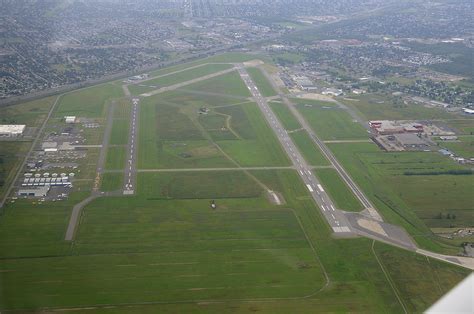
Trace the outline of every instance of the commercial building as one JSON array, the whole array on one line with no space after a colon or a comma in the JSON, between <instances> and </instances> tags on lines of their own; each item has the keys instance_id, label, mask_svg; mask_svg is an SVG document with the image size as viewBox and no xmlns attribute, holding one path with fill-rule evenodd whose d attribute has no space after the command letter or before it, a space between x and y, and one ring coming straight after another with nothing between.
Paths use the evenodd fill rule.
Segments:
<instances>
[{"instance_id":1,"label":"commercial building","mask_svg":"<svg viewBox=\"0 0 474 314\"><path fill-rule=\"evenodd\" d=\"M46 196L50 189L50 186L39 186L41 187L27 188L23 188L18 191L18 195L21 196L41 197L42 197Z\"/></svg>"},{"instance_id":2,"label":"commercial building","mask_svg":"<svg viewBox=\"0 0 474 314\"><path fill-rule=\"evenodd\" d=\"M400 123L396 121L382 120L377 121L369 121L369 126L377 133L381 135L397 134L406 133L421 133L425 130L422 124L413 122L408 122Z\"/></svg>"},{"instance_id":3,"label":"commercial building","mask_svg":"<svg viewBox=\"0 0 474 314\"><path fill-rule=\"evenodd\" d=\"M75 123L76 121L76 116L65 116L64 119L65 117L65 122L69 124Z\"/></svg>"},{"instance_id":4,"label":"commercial building","mask_svg":"<svg viewBox=\"0 0 474 314\"><path fill-rule=\"evenodd\" d=\"M327 88L321 93L324 95L338 96L342 96L343 95L343 91L340 89L331 88Z\"/></svg>"},{"instance_id":5,"label":"commercial building","mask_svg":"<svg viewBox=\"0 0 474 314\"><path fill-rule=\"evenodd\" d=\"M467 114L474 114L474 109L468 108L462 108L463 112Z\"/></svg>"},{"instance_id":6,"label":"commercial building","mask_svg":"<svg viewBox=\"0 0 474 314\"><path fill-rule=\"evenodd\" d=\"M26 127L26 125L0 125L0 136L5 137L17 137L22 135Z\"/></svg>"}]
</instances>

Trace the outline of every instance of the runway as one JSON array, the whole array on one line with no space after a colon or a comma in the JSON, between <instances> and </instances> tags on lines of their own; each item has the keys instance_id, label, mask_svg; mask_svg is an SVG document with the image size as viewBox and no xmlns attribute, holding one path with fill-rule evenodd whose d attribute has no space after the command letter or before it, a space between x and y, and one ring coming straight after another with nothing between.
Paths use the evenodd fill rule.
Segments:
<instances>
[{"instance_id":1,"label":"runway","mask_svg":"<svg viewBox=\"0 0 474 314\"><path fill-rule=\"evenodd\" d=\"M126 148L127 154L126 163L124 172L123 191L123 195L132 195L135 193L136 179L136 171L138 139L138 132L139 110L139 98L132 98L132 104L130 124L129 133L128 143Z\"/></svg>"},{"instance_id":2,"label":"runway","mask_svg":"<svg viewBox=\"0 0 474 314\"><path fill-rule=\"evenodd\" d=\"M335 233L349 235L353 235L350 224L343 212L337 209L316 177L311 170L311 166L308 165L288 134L269 106L266 100L261 94L256 86L243 66L238 66L237 69L242 79L247 86L259 108L262 112L268 123L274 132L308 190L311 195L320 208L322 213Z\"/></svg>"}]
</instances>

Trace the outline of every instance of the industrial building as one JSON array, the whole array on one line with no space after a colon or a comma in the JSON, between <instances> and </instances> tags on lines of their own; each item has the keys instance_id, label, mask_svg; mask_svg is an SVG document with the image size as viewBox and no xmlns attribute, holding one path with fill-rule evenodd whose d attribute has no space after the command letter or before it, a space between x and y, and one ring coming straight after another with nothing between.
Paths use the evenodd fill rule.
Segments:
<instances>
[{"instance_id":1,"label":"industrial building","mask_svg":"<svg viewBox=\"0 0 474 314\"><path fill-rule=\"evenodd\" d=\"M40 186L42 187L27 188L23 188L18 191L18 195L21 196L40 197L45 197L51 188L48 186Z\"/></svg>"},{"instance_id":2,"label":"industrial building","mask_svg":"<svg viewBox=\"0 0 474 314\"><path fill-rule=\"evenodd\" d=\"M22 135L26 127L26 125L0 125L0 136L3 137L17 137Z\"/></svg>"},{"instance_id":3,"label":"industrial building","mask_svg":"<svg viewBox=\"0 0 474 314\"><path fill-rule=\"evenodd\" d=\"M294 79L299 87L301 89L307 91L313 91L317 90L317 86L316 88L313 83L310 79L305 76L297 76L299 77L295 77Z\"/></svg>"},{"instance_id":4,"label":"industrial building","mask_svg":"<svg viewBox=\"0 0 474 314\"><path fill-rule=\"evenodd\" d=\"M331 88L327 88L321 93L324 95L338 96L342 96L343 95L343 91L340 89Z\"/></svg>"},{"instance_id":5,"label":"industrial building","mask_svg":"<svg viewBox=\"0 0 474 314\"><path fill-rule=\"evenodd\" d=\"M76 122L76 116L67 116L63 117L65 118L65 123L71 124Z\"/></svg>"},{"instance_id":6,"label":"industrial building","mask_svg":"<svg viewBox=\"0 0 474 314\"><path fill-rule=\"evenodd\" d=\"M373 130L378 134L383 135L395 134L410 133L421 133L425 130L422 124L414 122L406 122L400 123L396 121L382 120L378 121L369 121L369 127Z\"/></svg>"}]
</instances>

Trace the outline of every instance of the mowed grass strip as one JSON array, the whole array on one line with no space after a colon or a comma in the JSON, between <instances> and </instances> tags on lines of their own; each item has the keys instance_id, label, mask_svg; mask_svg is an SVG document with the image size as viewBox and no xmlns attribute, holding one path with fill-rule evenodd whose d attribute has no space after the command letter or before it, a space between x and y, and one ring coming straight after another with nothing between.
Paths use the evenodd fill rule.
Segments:
<instances>
[{"instance_id":1,"label":"mowed grass strip","mask_svg":"<svg viewBox=\"0 0 474 314\"><path fill-rule=\"evenodd\" d=\"M247 68L247 72L248 72L252 80L255 84L259 90L262 96L267 97L276 96L277 94L271 84L260 69L253 67L249 67L251 68Z\"/></svg>"},{"instance_id":2,"label":"mowed grass strip","mask_svg":"<svg viewBox=\"0 0 474 314\"><path fill-rule=\"evenodd\" d=\"M375 245L375 251L381 262L388 272L408 312L412 313L427 309L437 301L438 301L443 294L456 286L466 275L470 271L436 260L427 258L405 250L398 250L385 244L377 242Z\"/></svg>"},{"instance_id":3,"label":"mowed grass strip","mask_svg":"<svg viewBox=\"0 0 474 314\"><path fill-rule=\"evenodd\" d=\"M464 136L460 137L459 136L457 141L438 141L439 146L446 148L458 155L464 158L469 159L474 157L474 135L472 136L468 135L470 136Z\"/></svg>"},{"instance_id":4,"label":"mowed grass strip","mask_svg":"<svg viewBox=\"0 0 474 314\"><path fill-rule=\"evenodd\" d=\"M362 205L338 174L335 169L318 169L314 171L321 182L321 183L332 199L335 203L338 209L341 209L347 211L353 211L357 212L363 209Z\"/></svg>"},{"instance_id":5,"label":"mowed grass strip","mask_svg":"<svg viewBox=\"0 0 474 314\"><path fill-rule=\"evenodd\" d=\"M30 142L2 142L0 146L0 197L4 195L15 176L21 165L23 158L31 144Z\"/></svg>"},{"instance_id":6,"label":"mowed grass strip","mask_svg":"<svg viewBox=\"0 0 474 314\"><path fill-rule=\"evenodd\" d=\"M109 144L114 145L124 145L128 143L130 123L130 120L126 119L115 119L114 121L113 119L112 127Z\"/></svg>"},{"instance_id":7,"label":"mowed grass strip","mask_svg":"<svg viewBox=\"0 0 474 314\"><path fill-rule=\"evenodd\" d=\"M328 145L345 169L362 189L388 222L401 225L407 230L421 247L435 251L454 254L458 251L457 247L450 246L449 240L437 238L425 224L431 221L423 221L422 217L426 217L426 213L420 217L410 205L422 202L425 209L432 208L431 213L433 219L439 212L438 204L448 204L442 200L442 196L451 193L460 197L456 198L450 198L451 202L448 208L465 208L466 196L458 195L459 187L463 189L468 188L453 184L447 185L440 182L446 182L447 176L461 181L466 176L422 175L404 175L406 171L417 172L448 171L454 169L462 169L460 165L454 163L448 158L437 153L419 152L388 153L382 151L373 143L337 143ZM432 185L426 182L432 180L440 185L434 190ZM411 192L405 190L406 186L411 186Z\"/></svg>"},{"instance_id":8,"label":"mowed grass strip","mask_svg":"<svg viewBox=\"0 0 474 314\"><path fill-rule=\"evenodd\" d=\"M201 131L196 126L187 114L181 110L185 108L183 108L163 103L157 103L156 105L155 116L156 122L151 125L146 125L146 127L151 127L156 126L156 130L158 139L165 140L200 140L204 139Z\"/></svg>"},{"instance_id":9,"label":"mowed grass strip","mask_svg":"<svg viewBox=\"0 0 474 314\"><path fill-rule=\"evenodd\" d=\"M243 250L238 252L216 251L211 254L200 252L128 254L58 257L53 257L41 259L0 261L0 267L11 272L2 272L2 283L8 284L9 290L18 292L10 294L0 300L0 307L12 309L33 309L47 307L91 306L105 304L188 301L194 299L204 300L229 299L302 297L308 295L322 287L323 278L310 249ZM296 257L292 260L288 260L288 255ZM308 265L302 269L298 265Z\"/></svg>"},{"instance_id":10,"label":"mowed grass strip","mask_svg":"<svg viewBox=\"0 0 474 314\"><path fill-rule=\"evenodd\" d=\"M357 95L351 96L351 99L344 99L340 101L358 111L365 120L380 120L384 119L391 120L434 119L445 119L454 118L453 114L449 113L442 109L436 108L427 108L421 105L415 104L409 104L409 105L397 103L396 97L376 94L368 94L364 95Z\"/></svg>"},{"instance_id":11,"label":"mowed grass strip","mask_svg":"<svg viewBox=\"0 0 474 314\"><path fill-rule=\"evenodd\" d=\"M291 112L285 104L280 102L269 102L270 106L273 111L277 116L280 121L283 125L285 129L290 131L293 130L300 129L301 127L300 123L298 121Z\"/></svg>"},{"instance_id":12,"label":"mowed grass strip","mask_svg":"<svg viewBox=\"0 0 474 314\"><path fill-rule=\"evenodd\" d=\"M232 65L228 64L208 64L196 68L184 70L181 72L169 74L165 74L165 76L159 77L155 79L148 80L134 85L129 85L129 89L132 94L136 95L158 89L164 87L195 79L204 76L214 73L232 68Z\"/></svg>"},{"instance_id":13,"label":"mowed grass strip","mask_svg":"<svg viewBox=\"0 0 474 314\"><path fill-rule=\"evenodd\" d=\"M288 159L275 135L266 122L260 110L255 103L242 104L242 107L251 126L254 132L255 139L232 141L217 141L218 145L236 161L242 166L286 166L290 164Z\"/></svg>"},{"instance_id":14,"label":"mowed grass strip","mask_svg":"<svg viewBox=\"0 0 474 314\"><path fill-rule=\"evenodd\" d=\"M66 115L74 115L79 117L96 118L102 117L104 114L105 103L112 99L121 97L123 94L121 87L113 84L103 84L88 88L83 89L68 93L62 97L54 115L56 117L62 117Z\"/></svg>"},{"instance_id":15,"label":"mowed grass strip","mask_svg":"<svg viewBox=\"0 0 474 314\"><path fill-rule=\"evenodd\" d=\"M306 130L299 130L301 131L293 132L289 134L295 144L302 153L305 159L310 165L315 166L329 166L330 164L326 158L321 151L311 139Z\"/></svg>"},{"instance_id":16,"label":"mowed grass strip","mask_svg":"<svg viewBox=\"0 0 474 314\"><path fill-rule=\"evenodd\" d=\"M21 258L69 254L70 250L70 244L64 241L64 235L71 211L73 205L90 194L89 190L85 192L75 192L71 193L66 201L56 202L46 202L41 204L34 201L20 199L16 200L14 204L9 204L2 209L2 215L0 221L0 256L2 259L9 258ZM9 295L3 294L0 303L8 301L10 295L11 296L20 292L11 288L8 284L3 287L10 287L2 292ZM0 271L0 282L5 283L3 280L3 272ZM22 276L26 273L16 273Z\"/></svg>"},{"instance_id":17,"label":"mowed grass strip","mask_svg":"<svg viewBox=\"0 0 474 314\"><path fill-rule=\"evenodd\" d=\"M139 173L139 196L155 199L208 199L231 198L252 198L259 197L262 192L261 188L248 176L242 171L227 171L223 172L215 171L206 172L201 171L197 172L149 173Z\"/></svg>"},{"instance_id":18,"label":"mowed grass strip","mask_svg":"<svg viewBox=\"0 0 474 314\"><path fill-rule=\"evenodd\" d=\"M10 106L2 107L1 112L0 120L0 124L24 124L30 127L39 127L46 117L51 107L54 103L56 101L56 97L52 96L54 97L49 97Z\"/></svg>"},{"instance_id":19,"label":"mowed grass strip","mask_svg":"<svg viewBox=\"0 0 474 314\"><path fill-rule=\"evenodd\" d=\"M206 92L221 94L225 94L244 97L249 97L251 96L248 89L244 83L241 79L237 71L232 71L232 72L212 78L186 86L186 89L196 90Z\"/></svg>"},{"instance_id":20,"label":"mowed grass strip","mask_svg":"<svg viewBox=\"0 0 474 314\"><path fill-rule=\"evenodd\" d=\"M305 118L319 137L324 140L358 139L368 138L367 131L344 110L333 103L307 100L296 99L292 101L298 103L297 108Z\"/></svg>"},{"instance_id":21,"label":"mowed grass strip","mask_svg":"<svg viewBox=\"0 0 474 314\"><path fill-rule=\"evenodd\" d=\"M145 169L156 168L182 168L205 167L235 167L215 146L203 137L202 133L187 115L178 111L178 108L171 105L157 103L159 97L151 98L153 99L146 99L141 105L140 113L139 150L138 156L139 168ZM197 116L197 112L193 113Z\"/></svg>"},{"instance_id":22,"label":"mowed grass strip","mask_svg":"<svg viewBox=\"0 0 474 314\"><path fill-rule=\"evenodd\" d=\"M115 191L119 190L122 186L124 175L122 172L107 172L102 174L101 181L101 185L100 190L106 192Z\"/></svg>"},{"instance_id":23,"label":"mowed grass strip","mask_svg":"<svg viewBox=\"0 0 474 314\"><path fill-rule=\"evenodd\" d=\"M125 146L113 146L108 148L107 150L105 168L108 170L119 170L125 168L126 150Z\"/></svg>"}]
</instances>

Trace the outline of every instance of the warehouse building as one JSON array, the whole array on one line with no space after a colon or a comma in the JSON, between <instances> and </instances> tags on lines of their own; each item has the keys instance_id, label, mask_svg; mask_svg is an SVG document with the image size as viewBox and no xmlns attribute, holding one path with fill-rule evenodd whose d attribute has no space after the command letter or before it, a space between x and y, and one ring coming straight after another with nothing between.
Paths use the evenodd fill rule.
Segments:
<instances>
[{"instance_id":1,"label":"warehouse building","mask_svg":"<svg viewBox=\"0 0 474 314\"><path fill-rule=\"evenodd\" d=\"M63 117L65 118L65 123L71 124L76 122L76 116L67 116Z\"/></svg>"},{"instance_id":2,"label":"warehouse building","mask_svg":"<svg viewBox=\"0 0 474 314\"><path fill-rule=\"evenodd\" d=\"M17 137L22 135L26 127L26 125L0 125L0 136L3 137Z\"/></svg>"},{"instance_id":3,"label":"warehouse building","mask_svg":"<svg viewBox=\"0 0 474 314\"><path fill-rule=\"evenodd\" d=\"M20 196L33 197L45 197L51 188L48 186L40 186L42 187L28 188L23 188L18 191L18 195Z\"/></svg>"}]
</instances>

